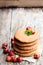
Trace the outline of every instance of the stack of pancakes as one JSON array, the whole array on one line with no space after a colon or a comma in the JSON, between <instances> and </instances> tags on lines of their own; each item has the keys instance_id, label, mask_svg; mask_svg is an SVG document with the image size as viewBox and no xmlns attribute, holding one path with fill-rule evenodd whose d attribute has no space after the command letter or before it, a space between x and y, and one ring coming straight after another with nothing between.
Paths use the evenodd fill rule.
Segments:
<instances>
[{"instance_id":1,"label":"stack of pancakes","mask_svg":"<svg viewBox=\"0 0 43 65\"><path fill-rule=\"evenodd\" d=\"M15 34L14 39L15 45L13 47L14 51L15 49L16 54L17 54L24 57L31 56L35 53L37 52L38 43L39 37L39 32L35 30L33 30L35 33L31 35L28 36L24 33L25 29L26 28L21 28L17 30Z\"/></svg>"}]
</instances>

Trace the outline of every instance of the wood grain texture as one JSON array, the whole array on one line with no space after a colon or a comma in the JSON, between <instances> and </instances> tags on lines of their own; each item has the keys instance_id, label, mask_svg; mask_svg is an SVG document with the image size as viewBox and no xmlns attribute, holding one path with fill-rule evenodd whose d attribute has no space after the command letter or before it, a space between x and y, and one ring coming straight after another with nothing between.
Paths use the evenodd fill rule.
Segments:
<instances>
[{"instance_id":1,"label":"wood grain texture","mask_svg":"<svg viewBox=\"0 0 43 65\"><path fill-rule=\"evenodd\" d=\"M23 8L16 8L18 9L9 10L11 9L5 10L0 10L0 57L1 61L0 59L0 65L43 65L43 53L42 51L42 55L40 59L38 61L37 59L35 63L30 63L26 61L24 61L20 63L12 63L8 62L10 63L6 62L5 63L5 59L6 55L4 55L2 50L1 45L3 42L8 42L9 43L10 42L10 38L13 37L14 33L15 35L15 32L18 28L28 26L28 25L39 30L41 34L40 40L40 44L43 49L43 13L42 9L27 9L27 10Z\"/></svg>"},{"instance_id":2,"label":"wood grain texture","mask_svg":"<svg viewBox=\"0 0 43 65\"><path fill-rule=\"evenodd\" d=\"M24 7L38 7L43 6L43 0L0 0L0 7L2 7L7 6L5 7L11 6Z\"/></svg>"},{"instance_id":3,"label":"wood grain texture","mask_svg":"<svg viewBox=\"0 0 43 65\"><path fill-rule=\"evenodd\" d=\"M9 42L10 36L10 29L11 17L11 10L0 10L0 44L4 42Z\"/></svg>"}]
</instances>

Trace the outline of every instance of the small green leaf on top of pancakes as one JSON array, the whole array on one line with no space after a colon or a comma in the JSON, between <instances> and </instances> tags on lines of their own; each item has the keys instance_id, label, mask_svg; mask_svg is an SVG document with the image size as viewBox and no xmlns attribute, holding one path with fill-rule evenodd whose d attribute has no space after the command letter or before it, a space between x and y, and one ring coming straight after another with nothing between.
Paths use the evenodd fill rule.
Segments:
<instances>
[{"instance_id":1,"label":"small green leaf on top of pancakes","mask_svg":"<svg viewBox=\"0 0 43 65\"><path fill-rule=\"evenodd\" d=\"M32 30L25 30L25 34L28 35L32 35Z\"/></svg>"}]
</instances>

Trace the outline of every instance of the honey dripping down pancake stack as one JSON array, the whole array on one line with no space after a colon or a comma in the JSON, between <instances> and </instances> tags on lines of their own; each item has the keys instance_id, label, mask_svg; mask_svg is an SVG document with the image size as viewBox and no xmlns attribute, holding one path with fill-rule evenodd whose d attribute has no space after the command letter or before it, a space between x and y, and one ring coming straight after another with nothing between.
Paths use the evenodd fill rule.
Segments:
<instances>
[{"instance_id":1,"label":"honey dripping down pancake stack","mask_svg":"<svg viewBox=\"0 0 43 65\"><path fill-rule=\"evenodd\" d=\"M15 49L16 54L17 54L24 57L35 55L33 54L37 52L38 43L40 34L39 34L38 30L33 29L30 27L26 27L28 28L21 28L17 30L14 36L15 45L13 47L14 51Z\"/></svg>"}]
</instances>

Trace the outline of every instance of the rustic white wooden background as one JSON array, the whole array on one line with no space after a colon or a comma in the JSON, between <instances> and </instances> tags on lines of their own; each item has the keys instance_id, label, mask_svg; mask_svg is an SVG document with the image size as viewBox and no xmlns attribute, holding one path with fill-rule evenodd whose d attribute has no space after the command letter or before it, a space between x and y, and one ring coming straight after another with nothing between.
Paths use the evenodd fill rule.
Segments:
<instances>
[{"instance_id":1,"label":"rustic white wooden background","mask_svg":"<svg viewBox=\"0 0 43 65\"><path fill-rule=\"evenodd\" d=\"M16 9L0 9L0 56L1 62L0 60L0 65L8 65L8 64L8 63L5 63L4 61L4 64L2 59L4 58L2 52L1 45L3 42L8 42L8 45L10 41L11 40L9 39L13 37L16 30L21 27L30 26L39 30L40 32L40 44L43 50L43 9L38 9L40 8L34 9L35 8L30 9L18 8ZM36 65L43 65L42 61L43 63L43 58L42 56L41 60L38 61L38 64L33 64ZM24 64L25 65L33 65L31 64L26 64L28 63ZM17 64L13 64L15 65L19 65ZM9 64L9 65L10 65L12 64L13 65L11 62L11 64ZM3 58L1 58L2 56ZM23 65L22 63L21 65Z\"/></svg>"}]
</instances>

